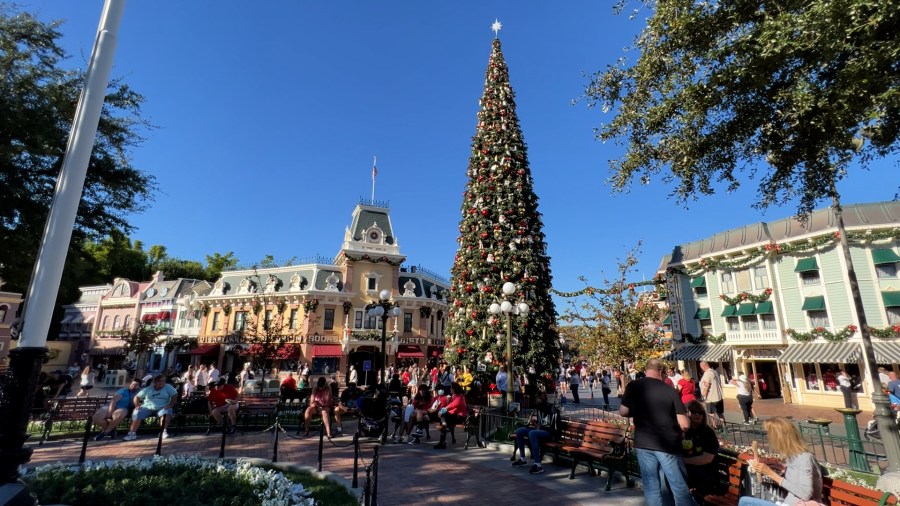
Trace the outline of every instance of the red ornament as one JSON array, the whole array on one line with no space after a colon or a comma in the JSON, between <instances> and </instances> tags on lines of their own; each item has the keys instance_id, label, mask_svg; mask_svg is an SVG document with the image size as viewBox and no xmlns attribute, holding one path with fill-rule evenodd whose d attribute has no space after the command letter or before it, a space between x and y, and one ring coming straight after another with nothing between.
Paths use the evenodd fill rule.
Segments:
<instances>
[{"instance_id":1,"label":"red ornament","mask_svg":"<svg viewBox=\"0 0 900 506\"><path fill-rule=\"evenodd\" d=\"M489 215L489 210L487 209L483 209L481 212L482 216L486 216L485 217Z\"/></svg>"},{"instance_id":2,"label":"red ornament","mask_svg":"<svg viewBox=\"0 0 900 506\"><path fill-rule=\"evenodd\" d=\"M473 311L470 313L470 317L473 319L477 319L478 315L477 311Z\"/></svg>"},{"instance_id":3,"label":"red ornament","mask_svg":"<svg viewBox=\"0 0 900 506\"><path fill-rule=\"evenodd\" d=\"M469 329L465 331L468 336L472 336L474 334L474 330L472 329Z\"/></svg>"},{"instance_id":4,"label":"red ornament","mask_svg":"<svg viewBox=\"0 0 900 506\"><path fill-rule=\"evenodd\" d=\"M473 288L471 284L466 284L465 288L465 292L467 293L471 293L473 290Z\"/></svg>"}]
</instances>

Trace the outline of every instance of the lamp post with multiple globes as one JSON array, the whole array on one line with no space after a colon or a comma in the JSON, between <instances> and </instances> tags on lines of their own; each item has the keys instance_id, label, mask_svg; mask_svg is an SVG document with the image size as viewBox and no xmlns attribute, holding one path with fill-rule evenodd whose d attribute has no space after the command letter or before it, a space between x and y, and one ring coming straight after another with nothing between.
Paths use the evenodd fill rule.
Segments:
<instances>
[{"instance_id":1,"label":"lamp post with multiple globes","mask_svg":"<svg viewBox=\"0 0 900 506\"><path fill-rule=\"evenodd\" d=\"M388 318L392 316L396 318L401 314L401 310L394 301L390 299L390 291L386 289L379 292L379 300L366 305L367 313L370 317L376 317L381 319L381 370L380 379L382 388L387 392L386 365L386 340L387 322ZM387 401L386 411L385 426L382 435L382 444L386 443L386 435L388 431L388 424L387 422L390 418L390 400L388 397Z\"/></svg>"},{"instance_id":2,"label":"lamp post with multiple globes","mask_svg":"<svg viewBox=\"0 0 900 506\"><path fill-rule=\"evenodd\" d=\"M527 303L523 302L514 303L508 300L515 293L517 289L516 285L511 282L505 282L502 287L502 292L505 298L501 303L495 302L488 307L489 314L498 315L502 312L506 317L506 339L508 370L507 405L514 401L514 392L512 386L514 371L513 366L512 343L511 315L526 316L530 308Z\"/></svg>"}]
</instances>

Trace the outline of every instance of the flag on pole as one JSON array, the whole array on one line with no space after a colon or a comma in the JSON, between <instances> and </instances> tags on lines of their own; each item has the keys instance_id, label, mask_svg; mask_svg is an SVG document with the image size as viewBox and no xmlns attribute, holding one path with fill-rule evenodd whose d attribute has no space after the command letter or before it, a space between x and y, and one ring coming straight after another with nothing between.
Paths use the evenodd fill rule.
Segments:
<instances>
[{"instance_id":1,"label":"flag on pole","mask_svg":"<svg viewBox=\"0 0 900 506\"><path fill-rule=\"evenodd\" d=\"M373 162L372 177L373 183L377 174L378 173L376 164L377 160L374 156L373 158Z\"/></svg>"}]
</instances>

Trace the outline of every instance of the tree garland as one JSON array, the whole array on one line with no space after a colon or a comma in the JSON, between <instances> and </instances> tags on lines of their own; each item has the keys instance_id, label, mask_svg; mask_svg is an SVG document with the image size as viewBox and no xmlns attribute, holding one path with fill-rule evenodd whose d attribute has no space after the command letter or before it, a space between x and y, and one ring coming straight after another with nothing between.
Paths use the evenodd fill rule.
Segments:
<instances>
[{"instance_id":1,"label":"tree garland","mask_svg":"<svg viewBox=\"0 0 900 506\"><path fill-rule=\"evenodd\" d=\"M885 339L897 337L900 337L900 324L896 324L888 328L880 329L869 327L869 331L870 335L876 337L880 339Z\"/></svg>"},{"instance_id":2,"label":"tree garland","mask_svg":"<svg viewBox=\"0 0 900 506\"><path fill-rule=\"evenodd\" d=\"M751 294L743 291L733 298L723 294L719 296L720 299L733 306L748 301L755 303L766 302L774 291L770 288L766 288L763 292L758 295Z\"/></svg>"},{"instance_id":3,"label":"tree garland","mask_svg":"<svg viewBox=\"0 0 900 506\"><path fill-rule=\"evenodd\" d=\"M814 340L818 337L821 337L827 341L832 342L838 342L845 341L855 333L858 329L855 325L849 325L837 333L833 333L823 327L817 327L808 332L799 332L789 328L785 330L785 334L789 335L793 340L800 342L809 342Z\"/></svg>"},{"instance_id":4,"label":"tree garland","mask_svg":"<svg viewBox=\"0 0 900 506\"><path fill-rule=\"evenodd\" d=\"M726 338L726 333L722 333L718 335L708 334L703 335L709 343L716 344L720 344L725 342Z\"/></svg>"},{"instance_id":5,"label":"tree garland","mask_svg":"<svg viewBox=\"0 0 900 506\"><path fill-rule=\"evenodd\" d=\"M549 290L554 294L563 297L571 298L585 295L589 296L598 295L612 295L622 293L625 288L631 291L638 287L656 285L658 293L660 285L664 289L665 277L662 275L658 275L652 279L644 281L631 283L625 286L614 286L611 288L603 289L589 286L577 291L571 292L562 292L552 288Z\"/></svg>"}]
</instances>

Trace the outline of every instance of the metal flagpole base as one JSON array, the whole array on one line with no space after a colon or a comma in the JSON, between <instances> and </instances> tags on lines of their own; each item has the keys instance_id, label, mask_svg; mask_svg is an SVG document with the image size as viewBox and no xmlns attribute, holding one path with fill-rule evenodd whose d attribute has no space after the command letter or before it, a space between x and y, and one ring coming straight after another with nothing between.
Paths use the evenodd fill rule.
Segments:
<instances>
[{"instance_id":1,"label":"metal flagpole base","mask_svg":"<svg viewBox=\"0 0 900 506\"><path fill-rule=\"evenodd\" d=\"M29 438L27 428L30 417L42 363L48 352L47 347L34 347L30 348L16 348L9 352L9 368L5 382L0 393L0 483L17 483L19 466L29 462L33 450L24 446L25 441Z\"/></svg>"}]
</instances>

